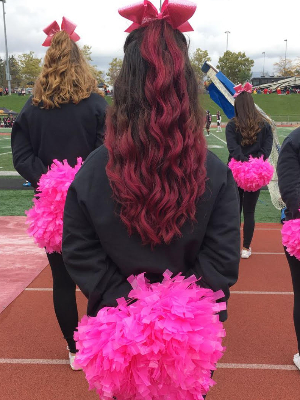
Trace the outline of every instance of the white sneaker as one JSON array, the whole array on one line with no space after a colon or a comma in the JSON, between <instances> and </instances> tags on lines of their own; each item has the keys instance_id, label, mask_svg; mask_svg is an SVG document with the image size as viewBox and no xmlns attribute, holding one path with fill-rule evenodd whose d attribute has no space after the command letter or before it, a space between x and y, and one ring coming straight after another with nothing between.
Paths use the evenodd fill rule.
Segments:
<instances>
[{"instance_id":1,"label":"white sneaker","mask_svg":"<svg viewBox=\"0 0 300 400\"><path fill-rule=\"evenodd\" d=\"M300 370L300 357L299 353L298 353L294 355L293 360L294 363L299 370Z\"/></svg>"},{"instance_id":2,"label":"white sneaker","mask_svg":"<svg viewBox=\"0 0 300 400\"><path fill-rule=\"evenodd\" d=\"M251 255L251 248L247 249L249 250L242 249L241 256L242 259L248 259Z\"/></svg>"},{"instance_id":3,"label":"white sneaker","mask_svg":"<svg viewBox=\"0 0 300 400\"><path fill-rule=\"evenodd\" d=\"M77 371L81 371L82 369L81 367L77 366L76 365L76 354L73 354L69 352L69 356L70 366L72 370Z\"/></svg>"}]
</instances>

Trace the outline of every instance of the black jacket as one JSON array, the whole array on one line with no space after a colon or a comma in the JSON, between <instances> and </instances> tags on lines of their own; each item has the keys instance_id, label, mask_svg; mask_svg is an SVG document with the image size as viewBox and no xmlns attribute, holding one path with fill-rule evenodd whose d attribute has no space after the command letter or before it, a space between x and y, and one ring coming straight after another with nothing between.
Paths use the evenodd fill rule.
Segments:
<instances>
[{"instance_id":1,"label":"black jacket","mask_svg":"<svg viewBox=\"0 0 300 400\"><path fill-rule=\"evenodd\" d=\"M151 282L160 281L165 270L170 270L175 274L182 272L186 275L194 274L198 277L202 277L202 285L217 290L222 289L227 300L229 296L229 289L237 280L240 255L240 231L239 210L237 189L230 170L212 153L208 152L207 163L207 179L206 191L198 203L196 218L198 222L193 227L189 221L182 228L182 237L172 241L170 245L162 244L157 246L152 250L150 245L143 245L138 234L128 235L126 228L118 215L115 203L112 198L112 192L105 169L108 158L107 148L102 146L90 155L76 177L69 189L65 206L63 241L63 258L67 269L72 278L88 299L88 315L95 315L100 308L106 306L115 306L117 297L126 297L132 288L126 279L131 275L146 272ZM222 312L221 318L225 320L228 312Z\"/></svg>"},{"instance_id":2,"label":"black jacket","mask_svg":"<svg viewBox=\"0 0 300 400\"><path fill-rule=\"evenodd\" d=\"M63 160L67 159L70 165L74 166L78 157L86 158L93 150L102 144L105 124L105 113L107 104L103 97L96 93L92 93L89 98L83 100L76 104L72 103L62 104L60 108L48 109L43 109L32 105L32 98L29 98L19 115L12 128L11 141L14 167L20 174L20 175L31 183L33 187L36 187L41 175L47 172L54 159Z\"/></svg>"},{"instance_id":3,"label":"black jacket","mask_svg":"<svg viewBox=\"0 0 300 400\"><path fill-rule=\"evenodd\" d=\"M227 145L229 153L229 162L233 158L238 161L248 161L250 155L255 158L259 158L262 154L265 160L269 157L272 149L273 139L273 135L271 126L265 121L260 132L258 132L256 142L251 145L243 146L241 144L242 140L242 136L239 130L236 130L236 126L234 120L230 120L226 127L226 137Z\"/></svg>"},{"instance_id":4,"label":"black jacket","mask_svg":"<svg viewBox=\"0 0 300 400\"><path fill-rule=\"evenodd\" d=\"M279 189L283 200L288 208L285 210L286 220L300 218L300 214L298 210L300 207L300 127L291 132L290 134L284 141L280 151L277 167Z\"/></svg>"}]
</instances>

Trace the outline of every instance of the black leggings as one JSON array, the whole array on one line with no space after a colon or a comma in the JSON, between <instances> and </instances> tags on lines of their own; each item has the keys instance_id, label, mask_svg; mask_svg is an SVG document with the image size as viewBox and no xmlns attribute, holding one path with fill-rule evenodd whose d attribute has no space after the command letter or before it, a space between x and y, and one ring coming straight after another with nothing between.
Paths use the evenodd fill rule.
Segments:
<instances>
[{"instance_id":1,"label":"black leggings","mask_svg":"<svg viewBox=\"0 0 300 400\"><path fill-rule=\"evenodd\" d=\"M286 256L290 268L292 280L294 295L294 308L293 312L294 324L296 334L298 345L298 351L300 355L300 261L294 257L290 256L284 248Z\"/></svg>"},{"instance_id":2,"label":"black leggings","mask_svg":"<svg viewBox=\"0 0 300 400\"><path fill-rule=\"evenodd\" d=\"M76 286L67 271L63 261L62 255L58 253L47 254L47 255L52 272L53 280L53 297L54 307L57 319L64 337L68 344L69 350L72 353L76 353L76 349L75 342L73 338L74 332L78 325L78 314L76 300Z\"/></svg>"},{"instance_id":3,"label":"black leggings","mask_svg":"<svg viewBox=\"0 0 300 400\"><path fill-rule=\"evenodd\" d=\"M238 188L239 192L240 200L240 212L241 214L243 209L244 220L243 235L243 247L249 249L250 247L253 236L255 225L255 217L254 219L256 205L259 197L260 191L252 192L247 192L240 188Z\"/></svg>"}]
</instances>

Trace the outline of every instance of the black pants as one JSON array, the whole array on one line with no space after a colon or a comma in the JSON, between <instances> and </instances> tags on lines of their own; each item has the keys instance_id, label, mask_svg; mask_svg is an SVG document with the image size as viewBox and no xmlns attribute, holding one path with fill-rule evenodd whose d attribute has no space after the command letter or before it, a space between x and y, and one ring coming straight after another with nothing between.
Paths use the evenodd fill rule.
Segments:
<instances>
[{"instance_id":1,"label":"black pants","mask_svg":"<svg viewBox=\"0 0 300 400\"><path fill-rule=\"evenodd\" d=\"M76 286L67 271L63 261L62 255L58 253L47 254L47 255L52 272L53 280L53 297L54 307L57 319L64 337L68 344L70 352L76 353L76 349L75 342L73 338L74 332L78 325L78 314L76 300Z\"/></svg>"},{"instance_id":2,"label":"black pants","mask_svg":"<svg viewBox=\"0 0 300 400\"><path fill-rule=\"evenodd\" d=\"M292 280L294 295L294 308L293 312L294 324L296 334L298 345L298 351L300 355L300 261L294 257L289 255L286 250L284 248L286 256L290 268Z\"/></svg>"},{"instance_id":3,"label":"black pants","mask_svg":"<svg viewBox=\"0 0 300 400\"><path fill-rule=\"evenodd\" d=\"M239 192L240 200L240 214L243 210L244 219L243 236L243 247L249 249L253 237L255 225L255 217L254 219L256 205L259 197L260 191L252 192L247 192L240 188L238 188Z\"/></svg>"}]
</instances>

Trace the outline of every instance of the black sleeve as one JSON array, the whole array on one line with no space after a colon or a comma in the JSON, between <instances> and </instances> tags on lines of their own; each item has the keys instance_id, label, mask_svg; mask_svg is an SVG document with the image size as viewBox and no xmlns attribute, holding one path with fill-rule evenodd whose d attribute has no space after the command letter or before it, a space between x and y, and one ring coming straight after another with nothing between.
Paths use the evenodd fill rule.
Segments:
<instances>
[{"instance_id":1,"label":"black sleeve","mask_svg":"<svg viewBox=\"0 0 300 400\"><path fill-rule=\"evenodd\" d=\"M87 313L92 316L96 315L100 308L108 306L117 306L116 298L127 297L132 288L125 276L122 275L117 267L106 254L101 244L84 204L80 203L74 184L75 180L70 187L67 196L64 213L62 254L67 270L74 281L88 299L88 306Z\"/></svg>"},{"instance_id":2,"label":"black sleeve","mask_svg":"<svg viewBox=\"0 0 300 400\"><path fill-rule=\"evenodd\" d=\"M104 98L101 95L101 100L99 110L97 114L97 129L96 144L95 148L97 148L101 146L104 142L105 130L105 126L106 110L108 105Z\"/></svg>"},{"instance_id":3,"label":"black sleeve","mask_svg":"<svg viewBox=\"0 0 300 400\"><path fill-rule=\"evenodd\" d=\"M235 129L235 124L231 122L229 122L226 126L225 134L226 134L227 147L229 152L230 158L233 158L238 161L248 161L248 158L243 154L241 146L238 142L237 139L237 133Z\"/></svg>"},{"instance_id":4,"label":"black sleeve","mask_svg":"<svg viewBox=\"0 0 300 400\"><path fill-rule=\"evenodd\" d=\"M230 295L229 288L237 282L240 257L240 225L239 202L237 187L230 170L227 171L227 183L220 192L209 221L202 246L197 258L196 265L189 271L188 275L195 274L197 278L201 277L200 284L202 286L210 288L215 291L222 290L227 301ZM222 311L221 316L222 320L226 319L227 313Z\"/></svg>"},{"instance_id":5,"label":"black sleeve","mask_svg":"<svg viewBox=\"0 0 300 400\"><path fill-rule=\"evenodd\" d=\"M265 133L261 150L260 155L263 155L265 161L270 155L272 150L273 140L273 133L270 124L266 124L265 127L266 130Z\"/></svg>"},{"instance_id":6,"label":"black sleeve","mask_svg":"<svg viewBox=\"0 0 300 400\"><path fill-rule=\"evenodd\" d=\"M23 178L30 182L33 187L37 187L37 184L42 174L46 173L48 169L43 163L42 160L35 155L31 142L29 131L29 124L26 115L26 111L31 104L31 99L29 99L13 125L12 129L11 138L11 143L13 159L13 163L15 168Z\"/></svg>"},{"instance_id":7,"label":"black sleeve","mask_svg":"<svg viewBox=\"0 0 300 400\"><path fill-rule=\"evenodd\" d=\"M298 210L300 207L300 171L299 154L299 150L294 147L291 137L287 137L283 143L280 151L277 165L278 183L282 199L286 205L289 213L292 219L296 218L300 218L300 214Z\"/></svg>"}]
</instances>

